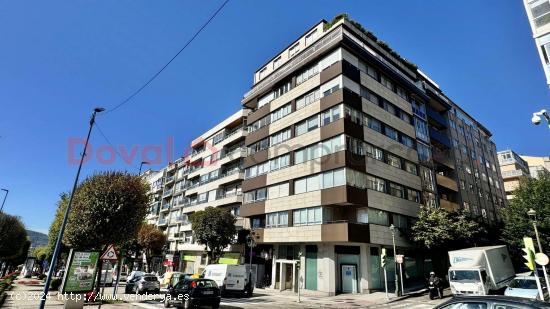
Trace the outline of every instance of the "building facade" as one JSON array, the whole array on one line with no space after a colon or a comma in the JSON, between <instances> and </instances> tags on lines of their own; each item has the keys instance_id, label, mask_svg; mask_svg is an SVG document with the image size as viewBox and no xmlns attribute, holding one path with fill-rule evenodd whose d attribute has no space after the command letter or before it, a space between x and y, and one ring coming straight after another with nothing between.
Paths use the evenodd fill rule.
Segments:
<instances>
[{"instance_id":1,"label":"building facade","mask_svg":"<svg viewBox=\"0 0 550 309\"><path fill-rule=\"evenodd\" d=\"M404 270L407 280L422 279L430 267L430 262L407 241L405 235L416 217L421 204L453 210L464 209L480 219L492 222L498 220L498 209L504 206L504 192L500 172L496 167L496 149L488 131L443 94L438 85L356 23L344 17L330 23L321 21L255 72L253 88L243 96L242 106L250 112L247 117L248 134L244 140L248 155L244 160L243 203L240 209L241 216L248 218L257 244L255 251L256 263L265 263L268 285L279 290L296 290L299 278L305 289L329 295L340 293L365 293L383 288L384 281L379 255L386 248L392 257L392 224L398 253L405 256ZM393 283L393 267L388 267L388 280Z\"/></svg>"},{"instance_id":2,"label":"building facade","mask_svg":"<svg viewBox=\"0 0 550 309\"><path fill-rule=\"evenodd\" d=\"M239 230L243 228L243 220L239 215L242 198L242 190L241 186L244 176L242 161L245 155L244 140L247 133L245 126L247 110L242 109L221 122L191 142L189 153L159 171L146 170L142 175L150 185L150 193L151 200L146 221L157 226L167 234L167 244L163 254L154 258L153 268L157 270L177 270L189 273L200 273L208 261L203 245L196 243L192 231L188 216L197 211L203 210L207 207L223 207L229 209L237 218L236 224ZM243 245L236 244L227 249L229 257L239 262L243 261L242 253L244 249Z\"/></svg>"},{"instance_id":3,"label":"building facade","mask_svg":"<svg viewBox=\"0 0 550 309\"><path fill-rule=\"evenodd\" d=\"M511 150L506 150L498 152L498 156L499 164L503 179L507 199L510 200L514 198L514 192L519 186L520 179L525 178L531 177L530 172L530 168L527 162L520 156Z\"/></svg>"},{"instance_id":4,"label":"building facade","mask_svg":"<svg viewBox=\"0 0 550 309\"><path fill-rule=\"evenodd\" d=\"M550 172L550 157L545 157L525 156L519 156L526 162L529 167L529 172L531 176L537 178L540 172Z\"/></svg>"},{"instance_id":5,"label":"building facade","mask_svg":"<svg viewBox=\"0 0 550 309\"><path fill-rule=\"evenodd\" d=\"M544 70L548 85L550 86L550 0L523 0L528 19L530 24L541 62Z\"/></svg>"}]
</instances>

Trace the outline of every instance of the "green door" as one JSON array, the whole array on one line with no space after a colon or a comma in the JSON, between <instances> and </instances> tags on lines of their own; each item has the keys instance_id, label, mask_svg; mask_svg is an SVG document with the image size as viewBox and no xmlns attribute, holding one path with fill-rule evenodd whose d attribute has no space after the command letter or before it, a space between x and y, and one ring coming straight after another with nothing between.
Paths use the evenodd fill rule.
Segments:
<instances>
[{"instance_id":1,"label":"green door","mask_svg":"<svg viewBox=\"0 0 550 309\"><path fill-rule=\"evenodd\" d=\"M317 290L317 247L308 245L306 248L306 255L305 282L305 288L308 290Z\"/></svg>"}]
</instances>

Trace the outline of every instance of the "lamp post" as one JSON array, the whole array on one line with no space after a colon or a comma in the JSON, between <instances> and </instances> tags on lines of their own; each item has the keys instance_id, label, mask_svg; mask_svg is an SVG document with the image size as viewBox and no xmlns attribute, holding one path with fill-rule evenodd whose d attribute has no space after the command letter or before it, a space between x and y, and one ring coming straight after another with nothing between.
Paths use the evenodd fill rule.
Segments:
<instances>
[{"instance_id":1,"label":"lamp post","mask_svg":"<svg viewBox=\"0 0 550 309\"><path fill-rule=\"evenodd\" d=\"M44 309L45 304L48 296L49 288L59 254L61 243L66 225L68 220L68 216L72 205L74 195L78 182L81 170L86 153L90 137L95 120L96 114L105 111L105 108L98 107L94 109L89 122L89 128L83 151L81 155L80 161L67 207L65 211L63 219L57 238L55 247L50 266L50 270L47 277L44 287L40 302L39 309Z\"/></svg>"},{"instance_id":2,"label":"lamp post","mask_svg":"<svg viewBox=\"0 0 550 309\"><path fill-rule=\"evenodd\" d=\"M396 253L395 236L395 227L392 223L389 228L392 235L393 250L394 260L394 265L395 285L395 295L398 296L399 296L399 283L397 269L396 257L397 251Z\"/></svg>"},{"instance_id":3,"label":"lamp post","mask_svg":"<svg viewBox=\"0 0 550 309\"><path fill-rule=\"evenodd\" d=\"M531 219L534 229L538 247L539 253L540 253L544 254L542 250L542 248L538 231L537 227L537 223L536 212L535 210L531 208L527 213L529 218ZM543 271L545 278L547 288L550 292L550 282L548 282L548 276L545 265L542 265ZM535 272L537 271L536 268L536 262L535 265Z\"/></svg>"},{"instance_id":4,"label":"lamp post","mask_svg":"<svg viewBox=\"0 0 550 309\"><path fill-rule=\"evenodd\" d=\"M254 232L252 229L250 233L247 237L247 243L250 248L249 267L249 279L250 283L252 279L252 264L253 246L254 248L256 244L254 240Z\"/></svg>"},{"instance_id":5,"label":"lamp post","mask_svg":"<svg viewBox=\"0 0 550 309\"><path fill-rule=\"evenodd\" d=\"M9 190L7 189L2 189L0 190L5 191L5 195L1 206L0 207L0 213L2 212L7 196L9 192Z\"/></svg>"},{"instance_id":6,"label":"lamp post","mask_svg":"<svg viewBox=\"0 0 550 309\"><path fill-rule=\"evenodd\" d=\"M150 164L150 163L146 161L142 161L140 164L138 175L141 175L141 172L143 165L148 164L146 165Z\"/></svg>"}]
</instances>

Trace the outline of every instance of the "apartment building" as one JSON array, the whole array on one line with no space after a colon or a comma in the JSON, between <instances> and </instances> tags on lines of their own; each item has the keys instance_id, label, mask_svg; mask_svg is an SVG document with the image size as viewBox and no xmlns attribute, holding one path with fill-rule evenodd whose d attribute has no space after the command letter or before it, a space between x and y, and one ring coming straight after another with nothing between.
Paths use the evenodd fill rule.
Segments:
<instances>
[{"instance_id":1,"label":"apartment building","mask_svg":"<svg viewBox=\"0 0 550 309\"><path fill-rule=\"evenodd\" d=\"M542 157L528 156L522 155L524 156L520 156L527 164L529 168L529 174L533 177L537 178L541 172L550 172L550 157L546 156L547 157Z\"/></svg>"},{"instance_id":2,"label":"apartment building","mask_svg":"<svg viewBox=\"0 0 550 309\"><path fill-rule=\"evenodd\" d=\"M329 22L321 21L255 71L252 89L244 95L242 106L251 112L247 115L248 135L244 138L248 156L244 159L243 203L240 209L241 216L248 218L256 242L254 263L265 263L266 281L272 288L296 290L299 277L305 289L329 295L337 293L366 293L383 288L384 281L380 261L381 248L385 248L393 257L390 224L394 226L397 253L405 256L406 281L424 277L431 263L407 241L405 234L415 219L421 204L453 210L466 209L473 215L489 222L498 220L497 210L504 205L504 192L500 172L496 167L496 149L489 132L442 93L437 84L355 22L342 17ZM388 280L393 284L393 267L388 267Z\"/></svg>"},{"instance_id":3,"label":"apartment building","mask_svg":"<svg viewBox=\"0 0 550 309\"><path fill-rule=\"evenodd\" d=\"M510 200L514 198L514 193L513 191L517 189L519 185L520 179L525 178L531 177L530 173L530 169L528 163L520 156L510 149L498 152L498 156L499 164L502 175L507 200Z\"/></svg>"},{"instance_id":4,"label":"apartment building","mask_svg":"<svg viewBox=\"0 0 550 309\"><path fill-rule=\"evenodd\" d=\"M528 19L530 24L539 55L547 81L547 83L550 87L550 0L523 0Z\"/></svg>"},{"instance_id":5,"label":"apartment building","mask_svg":"<svg viewBox=\"0 0 550 309\"><path fill-rule=\"evenodd\" d=\"M192 213L203 210L207 207L221 207L228 208L237 218L237 225L240 230L243 226L243 220L239 215L242 198L241 184L244 177L242 162L245 156L244 141L247 132L244 126L248 110L242 109L227 118L191 142L189 153L159 171L147 171L142 174L151 186L150 194L151 200L148 214L146 218L148 223L155 224L167 234L168 243L162 255L155 258L153 264L155 270L163 266L169 269L182 271L188 273L200 273L208 261L203 246L198 244L194 239L189 218ZM227 248L227 258L241 263L244 248L239 243Z\"/></svg>"}]
</instances>

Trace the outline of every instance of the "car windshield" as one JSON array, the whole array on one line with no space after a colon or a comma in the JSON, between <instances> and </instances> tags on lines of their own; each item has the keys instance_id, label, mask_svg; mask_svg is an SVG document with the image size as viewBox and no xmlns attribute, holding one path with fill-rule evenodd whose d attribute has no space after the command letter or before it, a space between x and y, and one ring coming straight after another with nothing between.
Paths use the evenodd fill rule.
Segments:
<instances>
[{"instance_id":1,"label":"car windshield","mask_svg":"<svg viewBox=\"0 0 550 309\"><path fill-rule=\"evenodd\" d=\"M202 288L217 288L217 284L212 280L196 280L197 283L197 287Z\"/></svg>"},{"instance_id":2,"label":"car windshield","mask_svg":"<svg viewBox=\"0 0 550 309\"><path fill-rule=\"evenodd\" d=\"M449 273L449 277L450 277L452 281L469 282L479 282L480 280L480 276L478 271L474 270L450 270Z\"/></svg>"},{"instance_id":3,"label":"car windshield","mask_svg":"<svg viewBox=\"0 0 550 309\"><path fill-rule=\"evenodd\" d=\"M143 280L148 281L157 281L157 278L153 276L147 276L143 278L145 279Z\"/></svg>"},{"instance_id":4,"label":"car windshield","mask_svg":"<svg viewBox=\"0 0 550 309\"><path fill-rule=\"evenodd\" d=\"M526 279L528 278L523 279L513 279L509 286L511 288L528 289L532 289L536 290L538 288L537 285L536 280L532 279Z\"/></svg>"}]
</instances>

